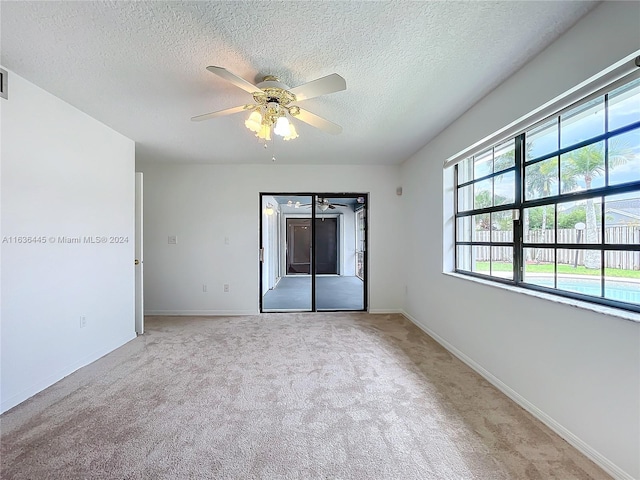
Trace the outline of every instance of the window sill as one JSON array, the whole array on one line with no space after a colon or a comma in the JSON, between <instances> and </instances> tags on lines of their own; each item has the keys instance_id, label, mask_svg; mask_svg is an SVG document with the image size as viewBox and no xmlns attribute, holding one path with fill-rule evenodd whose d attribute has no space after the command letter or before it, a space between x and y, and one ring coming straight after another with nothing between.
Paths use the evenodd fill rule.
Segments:
<instances>
[{"instance_id":1,"label":"window sill","mask_svg":"<svg viewBox=\"0 0 640 480\"><path fill-rule=\"evenodd\" d=\"M597 304L595 304L538 291L504 284L453 272L441 272L445 275L464 280L489 286L503 289L543 299L554 302L568 305L606 315L615 317L636 323L640 323L640 314L633 312Z\"/></svg>"}]
</instances>

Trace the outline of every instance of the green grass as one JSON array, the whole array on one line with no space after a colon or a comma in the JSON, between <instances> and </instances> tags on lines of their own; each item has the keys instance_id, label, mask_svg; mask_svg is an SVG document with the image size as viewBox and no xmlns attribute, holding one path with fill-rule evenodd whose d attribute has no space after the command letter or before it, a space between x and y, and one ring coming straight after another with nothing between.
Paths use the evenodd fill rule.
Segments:
<instances>
[{"instance_id":1,"label":"green grass","mask_svg":"<svg viewBox=\"0 0 640 480\"><path fill-rule=\"evenodd\" d=\"M561 274L587 275L600 276L600 269L588 269L583 266L578 266L574 268L572 265L560 264L558 267L558 273ZM605 268L605 276L611 277L634 278L640 279L640 270L632 270ZM526 272L531 273L545 273L554 274L554 264L526 264ZM513 267L511 263L493 262L493 271L512 271ZM489 262L476 262L476 267L473 271L484 272L489 272Z\"/></svg>"}]
</instances>

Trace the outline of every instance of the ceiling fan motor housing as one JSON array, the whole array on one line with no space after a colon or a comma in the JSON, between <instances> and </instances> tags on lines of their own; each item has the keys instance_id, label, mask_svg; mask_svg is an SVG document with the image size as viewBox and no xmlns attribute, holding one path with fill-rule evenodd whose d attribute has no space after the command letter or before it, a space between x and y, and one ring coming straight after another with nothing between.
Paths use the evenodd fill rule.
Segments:
<instances>
[{"instance_id":1,"label":"ceiling fan motor housing","mask_svg":"<svg viewBox=\"0 0 640 480\"><path fill-rule=\"evenodd\" d=\"M271 87L278 88L289 91L290 87L281 82L278 77L271 75L267 75L262 79L264 80L256 85L256 86L262 89Z\"/></svg>"},{"instance_id":2,"label":"ceiling fan motor housing","mask_svg":"<svg viewBox=\"0 0 640 480\"><path fill-rule=\"evenodd\" d=\"M291 93L288 86L280 82L276 76L266 76L264 80L256 85L261 91L253 93L254 100L260 104L265 104L275 102L285 107L289 104L296 101L296 97L295 94Z\"/></svg>"}]
</instances>

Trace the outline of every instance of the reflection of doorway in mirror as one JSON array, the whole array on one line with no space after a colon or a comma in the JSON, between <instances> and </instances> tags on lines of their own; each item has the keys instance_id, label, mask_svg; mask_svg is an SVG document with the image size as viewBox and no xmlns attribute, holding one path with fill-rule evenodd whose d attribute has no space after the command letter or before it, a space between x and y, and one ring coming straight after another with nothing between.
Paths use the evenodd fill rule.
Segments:
<instances>
[{"instance_id":1,"label":"reflection of doorway in mirror","mask_svg":"<svg viewBox=\"0 0 640 480\"><path fill-rule=\"evenodd\" d=\"M293 219L289 218L287 221L287 275L306 274L311 274L311 241L312 235L310 219Z\"/></svg>"},{"instance_id":2,"label":"reflection of doorway in mirror","mask_svg":"<svg viewBox=\"0 0 640 480\"><path fill-rule=\"evenodd\" d=\"M311 274L311 242L312 238L311 219L296 219L288 218L287 223L287 275ZM315 233L317 242L316 251L316 274L338 274L338 235L337 218L316 218L315 225Z\"/></svg>"}]
</instances>

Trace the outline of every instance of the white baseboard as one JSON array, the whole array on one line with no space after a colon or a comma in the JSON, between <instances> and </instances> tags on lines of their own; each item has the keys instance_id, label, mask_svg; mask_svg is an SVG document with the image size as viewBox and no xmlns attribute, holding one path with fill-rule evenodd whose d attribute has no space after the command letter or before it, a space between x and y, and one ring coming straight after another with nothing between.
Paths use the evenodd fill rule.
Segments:
<instances>
[{"instance_id":1,"label":"white baseboard","mask_svg":"<svg viewBox=\"0 0 640 480\"><path fill-rule=\"evenodd\" d=\"M108 347L100 349L84 357L78 361L38 381L26 389L8 399L2 401L0 408L0 413L3 413L16 406L45 389L56 383L77 370L95 361L120 347L130 341L136 338L136 334L134 333L122 338Z\"/></svg>"},{"instance_id":2,"label":"white baseboard","mask_svg":"<svg viewBox=\"0 0 640 480\"><path fill-rule=\"evenodd\" d=\"M260 311L254 310L177 310L152 310L148 311L145 311L145 316L236 316L259 315ZM405 314L401 309L374 309L367 312L373 314ZM314 312L302 312L298 309L293 309L289 312L312 313ZM278 313L287 312L287 310L279 310ZM267 313L274 313L272 312L264 312Z\"/></svg>"},{"instance_id":3,"label":"white baseboard","mask_svg":"<svg viewBox=\"0 0 640 480\"><path fill-rule=\"evenodd\" d=\"M515 391L473 360L412 316L403 310L401 312L404 316L436 341L447 350L483 377L511 399L538 419L617 480L635 480L632 476L623 470L577 436Z\"/></svg>"},{"instance_id":4,"label":"white baseboard","mask_svg":"<svg viewBox=\"0 0 640 480\"><path fill-rule=\"evenodd\" d=\"M152 310L150 311L145 311L145 316L240 316L257 315L260 313L256 310Z\"/></svg>"}]
</instances>

